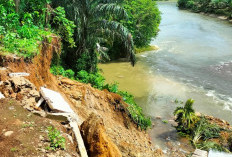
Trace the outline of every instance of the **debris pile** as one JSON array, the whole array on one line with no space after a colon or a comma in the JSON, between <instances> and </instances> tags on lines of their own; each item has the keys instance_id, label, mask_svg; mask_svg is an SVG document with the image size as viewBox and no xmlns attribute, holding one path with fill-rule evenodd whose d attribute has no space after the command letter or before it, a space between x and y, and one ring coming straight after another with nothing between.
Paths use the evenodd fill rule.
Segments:
<instances>
[{"instance_id":1,"label":"debris pile","mask_svg":"<svg viewBox=\"0 0 232 157\"><path fill-rule=\"evenodd\" d=\"M4 96L8 98L12 98L17 100L21 102L24 107L30 110L34 110L32 109L36 106L35 105L40 98L40 94L37 90L36 88L30 81L23 77L13 77L6 81L0 83L0 92L3 93Z\"/></svg>"}]
</instances>

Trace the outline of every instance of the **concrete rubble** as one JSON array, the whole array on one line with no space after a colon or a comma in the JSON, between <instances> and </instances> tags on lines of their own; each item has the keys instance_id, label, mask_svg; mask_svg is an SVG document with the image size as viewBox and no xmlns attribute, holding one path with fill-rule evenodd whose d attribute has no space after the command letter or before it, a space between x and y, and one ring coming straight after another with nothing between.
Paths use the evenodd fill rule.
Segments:
<instances>
[{"instance_id":1,"label":"concrete rubble","mask_svg":"<svg viewBox=\"0 0 232 157\"><path fill-rule=\"evenodd\" d=\"M208 156L208 152L203 150L197 149L196 149L193 154L192 157L207 157Z\"/></svg>"},{"instance_id":2,"label":"concrete rubble","mask_svg":"<svg viewBox=\"0 0 232 157\"><path fill-rule=\"evenodd\" d=\"M30 76L30 74L28 73L23 72L21 73L9 73L9 76L12 77L17 77Z\"/></svg>"},{"instance_id":3,"label":"concrete rubble","mask_svg":"<svg viewBox=\"0 0 232 157\"><path fill-rule=\"evenodd\" d=\"M42 97L36 107L39 107L40 104L42 104L43 99L53 111L57 111L59 113L50 113L50 115L57 116L62 116L66 117L69 122L69 124L71 127L74 133L76 138L76 142L78 143L78 147L81 155L81 157L88 157L86 149L78 126L78 123L80 123L80 120L78 116L70 107L69 105L59 93L43 87L41 87L40 92L42 96Z\"/></svg>"}]
</instances>

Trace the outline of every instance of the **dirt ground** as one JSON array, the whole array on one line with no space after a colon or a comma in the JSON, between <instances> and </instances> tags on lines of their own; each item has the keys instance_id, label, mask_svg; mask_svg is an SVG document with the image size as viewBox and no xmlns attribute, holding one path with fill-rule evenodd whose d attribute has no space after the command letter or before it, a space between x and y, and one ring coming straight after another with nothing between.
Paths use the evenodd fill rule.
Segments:
<instances>
[{"instance_id":1,"label":"dirt ground","mask_svg":"<svg viewBox=\"0 0 232 157\"><path fill-rule=\"evenodd\" d=\"M0 156L3 157L53 157L58 156L69 157L73 157L80 156L76 152L76 146L69 140L69 136L66 134L67 130L61 125L61 121L53 120L41 117L34 114L24 109L17 101L10 99L1 99L0 102L0 135ZM66 138L66 149L64 150L59 149L55 151L47 150L47 148L50 144L48 137L47 128L48 126L52 126L56 128L61 131L61 135Z\"/></svg>"}]
</instances>

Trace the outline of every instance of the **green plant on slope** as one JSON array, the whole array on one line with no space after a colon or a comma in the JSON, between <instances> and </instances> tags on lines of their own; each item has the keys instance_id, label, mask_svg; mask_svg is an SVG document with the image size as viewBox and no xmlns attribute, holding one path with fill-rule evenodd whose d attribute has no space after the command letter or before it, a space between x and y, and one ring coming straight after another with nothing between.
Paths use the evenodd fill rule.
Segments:
<instances>
[{"instance_id":1,"label":"green plant on slope","mask_svg":"<svg viewBox=\"0 0 232 157\"><path fill-rule=\"evenodd\" d=\"M192 106L194 102L194 100L192 99L188 99L185 104L184 107L177 107L175 111L174 112L175 117L176 115L176 120L175 120L178 124L177 128L176 126L178 132L180 132L184 134L191 134L192 130L193 129L196 122L197 122L198 118L195 114L195 112Z\"/></svg>"},{"instance_id":2,"label":"green plant on slope","mask_svg":"<svg viewBox=\"0 0 232 157\"><path fill-rule=\"evenodd\" d=\"M134 65L135 61L135 58L133 50L133 41L131 35L125 27L120 23L114 20L113 16L120 19L127 18L127 15L124 9L117 4L118 0L93 0L95 1L89 0L78 0L66 1L56 0L52 5L62 5L65 9L69 18L73 20L77 26L75 33L76 34L75 39L77 48L70 50L65 59L67 65L69 65L75 71L77 71L76 63L82 54L84 54L89 57L90 62L84 62L84 64L90 64L90 67L87 67L87 69L81 69L90 72L97 72L97 64L94 60L98 59L98 56L102 54L101 47L105 44L117 38L123 41L128 57Z\"/></svg>"},{"instance_id":3,"label":"green plant on slope","mask_svg":"<svg viewBox=\"0 0 232 157\"><path fill-rule=\"evenodd\" d=\"M193 132L193 138L192 143L193 141L194 146L197 146L197 144L199 141L201 139L205 141L209 139L216 138L218 138L220 135L220 133L222 129L218 126L214 124L210 124L206 118L205 117L201 117L199 121L196 123L196 127Z\"/></svg>"},{"instance_id":4,"label":"green plant on slope","mask_svg":"<svg viewBox=\"0 0 232 157\"><path fill-rule=\"evenodd\" d=\"M48 130L48 135L50 143L50 149L55 150L59 148L64 149L65 149L65 138L60 135L60 131L59 131L55 128L54 128L51 126L47 128Z\"/></svg>"}]
</instances>

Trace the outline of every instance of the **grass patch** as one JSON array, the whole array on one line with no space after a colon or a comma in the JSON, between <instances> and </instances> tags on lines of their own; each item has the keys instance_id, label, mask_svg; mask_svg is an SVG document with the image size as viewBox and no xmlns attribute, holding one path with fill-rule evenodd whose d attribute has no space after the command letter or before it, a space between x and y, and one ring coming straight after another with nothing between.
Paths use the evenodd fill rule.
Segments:
<instances>
[{"instance_id":1,"label":"grass patch","mask_svg":"<svg viewBox=\"0 0 232 157\"><path fill-rule=\"evenodd\" d=\"M18 149L14 147L9 150L12 152L16 152Z\"/></svg>"},{"instance_id":2,"label":"grass patch","mask_svg":"<svg viewBox=\"0 0 232 157\"><path fill-rule=\"evenodd\" d=\"M152 46L150 45L148 46L139 48L135 48L135 52L136 54L148 51L154 51L160 49L156 46Z\"/></svg>"},{"instance_id":3,"label":"grass patch","mask_svg":"<svg viewBox=\"0 0 232 157\"><path fill-rule=\"evenodd\" d=\"M47 129L48 131L48 135L50 143L50 146L45 149L52 150L61 149L65 149L65 141L66 141L64 137L61 135L60 131L59 131L55 128L51 126L50 125Z\"/></svg>"}]
</instances>

